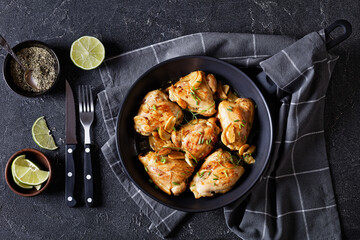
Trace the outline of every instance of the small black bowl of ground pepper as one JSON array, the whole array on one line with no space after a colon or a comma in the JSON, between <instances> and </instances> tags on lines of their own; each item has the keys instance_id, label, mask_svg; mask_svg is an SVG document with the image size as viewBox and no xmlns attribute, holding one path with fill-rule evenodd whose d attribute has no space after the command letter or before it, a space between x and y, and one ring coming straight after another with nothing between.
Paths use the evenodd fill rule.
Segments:
<instances>
[{"instance_id":1,"label":"small black bowl of ground pepper","mask_svg":"<svg viewBox=\"0 0 360 240\"><path fill-rule=\"evenodd\" d=\"M44 43L36 40L30 40L17 44L13 49L13 50L19 59L27 69L31 69L33 72L33 76L37 81L38 90L32 88L25 82L23 69L20 66L9 54L5 57L3 68L3 74L7 84L13 91L20 95L27 97L36 97L44 94L52 90L59 78L60 70L60 66L59 61L54 51Z\"/></svg>"}]
</instances>

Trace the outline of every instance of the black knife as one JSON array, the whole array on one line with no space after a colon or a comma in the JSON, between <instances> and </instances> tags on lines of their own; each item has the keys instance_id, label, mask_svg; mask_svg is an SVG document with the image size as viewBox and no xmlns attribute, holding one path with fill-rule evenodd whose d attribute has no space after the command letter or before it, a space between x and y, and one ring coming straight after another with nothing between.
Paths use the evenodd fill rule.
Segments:
<instances>
[{"instance_id":1,"label":"black knife","mask_svg":"<svg viewBox=\"0 0 360 240\"><path fill-rule=\"evenodd\" d=\"M66 87L66 95L65 99L66 105L66 114L65 127L66 141L65 164L65 201L68 207L73 207L77 204L74 196L75 182L75 176L74 151L76 148L77 141L76 136L76 118L74 98L72 90L68 82L65 79Z\"/></svg>"}]
</instances>

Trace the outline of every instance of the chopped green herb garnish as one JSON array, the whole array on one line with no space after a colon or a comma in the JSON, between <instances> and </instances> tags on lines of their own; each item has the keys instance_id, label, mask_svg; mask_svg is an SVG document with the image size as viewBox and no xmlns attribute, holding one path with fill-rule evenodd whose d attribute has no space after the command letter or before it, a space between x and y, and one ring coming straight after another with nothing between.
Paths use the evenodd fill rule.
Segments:
<instances>
[{"instance_id":1,"label":"chopped green herb garnish","mask_svg":"<svg viewBox=\"0 0 360 240\"><path fill-rule=\"evenodd\" d=\"M149 179L149 182L152 183L153 183L152 179Z\"/></svg>"},{"instance_id":2,"label":"chopped green herb garnish","mask_svg":"<svg viewBox=\"0 0 360 240\"><path fill-rule=\"evenodd\" d=\"M245 124L246 124L246 121L244 120L241 121Z\"/></svg>"},{"instance_id":3,"label":"chopped green herb garnish","mask_svg":"<svg viewBox=\"0 0 360 240\"><path fill-rule=\"evenodd\" d=\"M204 142L204 138L202 138L201 143L202 145Z\"/></svg>"},{"instance_id":4,"label":"chopped green herb garnish","mask_svg":"<svg viewBox=\"0 0 360 240\"><path fill-rule=\"evenodd\" d=\"M199 171L198 173L197 171L197 175L200 177Z\"/></svg>"},{"instance_id":5,"label":"chopped green herb garnish","mask_svg":"<svg viewBox=\"0 0 360 240\"><path fill-rule=\"evenodd\" d=\"M155 105L152 106L152 107L155 112L156 110L157 109Z\"/></svg>"},{"instance_id":6,"label":"chopped green herb garnish","mask_svg":"<svg viewBox=\"0 0 360 240\"><path fill-rule=\"evenodd\" d=\"M200 178L202 178L205 172L204 170L200 175Z\"/></svg>"},{"instance_id":7,"label":"chopped green herb garnish","mask_svg":"<svg viewBox=\"0 0 360 240\"><path fill-rule=\"evenodd\" d=\"M214 181L215 179L215 181L219 179L217 178L213 178Z\"/></svg>"},{"instance_id":8,"label":"chopped green herb garnish","mask_svg":"<svg viewBox=\"0 0 360 240\"><path fill-rule=\"evenodd\" d=\"M236 119L238 120L234 120L234 122L239 122L241 120Z\"/></svg>"},{"instance_id":9,"label":"chopped green herb garnish","mask_svg":"<svg viewBox=\"0 0 360 240\"><path fill-rule=\"evenodd\" d=\"M182 172L181 175L185 176L186 174Z\"/></svg>"},{"instance_id":10,"label":"chopped green herb garnish","mask_svg":"<svg viewBox=\"0 0 360 240\"><path fill-rule=\"evenodd\" d=\"M198 97L193 89L190 89L190 94L194 99L196 101L196 105L197 105L200 103L198 102L202 100Z\"/></svg>"},{"instance_id":11,"label":"chopped green herb garnish","mask_svg":"<svg viewBox=\"0 0 360 240\"><path fill-rule=\"evenodd\" d=\"M199 131L199 134L202 135L203 133Z\"/></svg>"},{"instance_id":12,"label":"chopped green herb garnish","mask_svg":"<svg viewBox=\"0 0 360 240\"><path fill-rule=\"evenodd\" d=\"M194 184L190 185L193 187L196 185Z\"/></svg>"},{"instance_id":13,"label":"chopped green herb garnish","mask_svg":"<svg viewBox=\"0 0 360 240\"><path fill-rule=\"evenodd\" d=\"M187 152L191 155L196 164L198 163L198 162L195 156L190 152L186 150L185 151Z\"/></svg>"},{"instance_id":14,"label":"chopped green herb garnish","mask_svg":"<svg viewBox=\"0 0 360 240\"><path fill-rule=\"evenodd\" d=\"M245 125L241 123L240 124L240 129L242 125L242 127L245 127Z\"/></svg>"},{"instance_id":15,"label":"chopped green herb garnish","mask_svg":"<svg viewBox=\"0 0 360 240\"><path fill-rule=\"evenodd\" d=\"M227 177L229 177L227 171L225 171L226 178Z\"/></svg>"},{"instance_id":16,"label":"chopped green herb garnish","mask_svg":"<svg viewBox=\"0 0 360 240\"><path fill-rule=\"evenodd\" d=\"M158 126L156 130L159 131L159 127Z\"/></svg>"},{"instance_id":17,"label":"chopped green herb garnish","mask_svg":"<svg viewBox=\"0 0 360 240\"><path fill-rule=\"evenodd\" d=\"M202 140L202 137L200 137L198 141L198 145L200 145Z\"/></svg>"},{"instance_id":18,"label":"chopped green herb garnish","mask_svg":"<svg viewBox=\"0 0 360 240\"><path fill-rule=\"evenodd\" d=\"M163 163L166 163L166 160L163 156L160 161Z\"/></svg>"},{"instance_id":19,"label":"chopped green herb garnish","mask_svg":"<svg viewBox=\"0 0 360 240\"><path fill-rule=\"evenodd\" d=\"M199 103L195 96L191 93L191 95L194 99L196 101L196 105L199 105Z\"/></svg>"},{"instance_id":20,"label":"chopped green herb garnish","mask_svg":"<svg viewBox=\"0 0 360 240\"><path fill-rule=\"evenodd\" d=\"M173 185L181 185L177 182L173 182Z\"/></svg>"},{"instance_id":21,"label":"chopped green herb garnish","mask_svg":"<svg viewBox=\"0 0 360 240\"><path fill-rule=\"evenodd\" d=\"M218 176L214 174L213 174L217 179L218 177Z\"/></svg>"},{"instance_id":22,"label":"chopped green herb garnish","mask_svg":"<svg viewBox=\"0 0 360 240\"><path fill-rule=\"evenodd\" d=\"M156 187L154 188L159 189L157 185L154 186Z\"/></svg>"},{"instance_id":23,"label":"chopped green herb garnish","mask_svg":"<svg viewBox=\"0 0 360 240\"><path fill-rule=\"evenodd\" d=\"M236 165L234 161L232 155L230 158L230 162L234 165Z\"/></svg>"},{"instance_id":24,"label":"chopped green herb garnish","mask_svg":"<svg viewBox=\"0 0 360 240\"><path fill-rule=\"evenodd\" d=\"M230 168L226 167L225 166L221 164L221 162L218 163L224 168L229 169L234 169L235 167Z\"/></svg>"},{"instance_id":25,"label":"chopped green herb garnish","mask_svg":"<svg viewBox=\"0 0 360 240\"><path fill-rule=\"evenodd\" d=\"M200 81L195 81L198 83L203 83Z\"/></svg>"},{"instance_id":26,"label":"chopped green herb garnish","mask_svg":"<svg viewBox=\"0 0 360 240\"><path fill-rule=\"evenodd\" d=\"M230 105L227 109L228 111L232 111L233 107L231 106Z\"/></svg>"},{"instance_id":27,"label":"chopped green herb garnish","mask_svg":"<svg viewBox=\"0 0 360 240\"><path fill-rule=\"evenodd\" d=\"M148 172L148 168L146 167L145 166L145 171Z\"/></svg>"},{"instance_id":28,"label":"chopped green herb garnish","mask_svg":"<svg viewBox=\"0 0 360 240\"><path fill-rule=\"evenodd\" d=\"M218 186L215 184L214 182L214 186Z\"/></svg>"},{"instance_id":29,"label":"chopped green herb garnish","mask_svg":"<svg viewBox=\"0 0 360 240\"><path fill-rule=\"evenodd\" d=\"M206 109L199 112L202 113L208 111L209 109L215 105L215 101L214 100L213 104Z\"/></svg>"},{"instance_id":30,"label":"chopped green herb garnish","mask_svg":"<svg viewBox=\"0 0 360 240\"><path fill-rule=\"evenodd\" d=\"M175 126L173 126L173 129L176 133L176 129Z\"/></svg>"},{"instance_id":31,"label":"chopped green herb garnish","mask_svg":"<svg viewBox=\"0 0 360 240\"><path fill-rule=\"evenodd\" d=\"M208 176L210 176L212 172L210 170L208 173Z\"/></svg>"}]
</instances>

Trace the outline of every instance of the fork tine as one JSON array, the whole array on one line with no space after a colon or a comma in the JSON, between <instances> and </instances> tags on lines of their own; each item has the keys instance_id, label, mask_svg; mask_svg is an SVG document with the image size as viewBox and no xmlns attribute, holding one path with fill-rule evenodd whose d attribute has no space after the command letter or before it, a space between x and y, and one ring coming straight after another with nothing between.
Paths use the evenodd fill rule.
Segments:
<instances>
[{"instance_id":1,"label":"fork tine","mask_svg":"<svg viewBox=\"0 0 360 240\"><path fill-rule=\"evenodd\" d=\"M79 112L83 112L83 106L82 103L83 105L82 98L81 85L80 87L79 85L78 89L78 93L79 107Z\"/></svg>"},{"instance_id":2,"label":"fork tine","mask_svg":"<svg viewBox=\"0 0 360 240\"><path fill-rule=\"evenodd\" d=\"M91 87L89 85L89 90L90 104L90 111L93 112L94 112L93 95L92 97Z\"/></svg>"},{"instance_id":3,"label":"fork tine","mask_svg":"<svg viewBox=\"0 0 360 240\"><path fill-rule=\"evenodd\" d=\"M86 97L85 90L85 86L82 85L81 87L82 93L82 100L83 108L84 112L87 112L86 103Z\"/></svg>"},{"instance_id":4,"label":"fork tine","mask_svg":"<svg viewBox=\"0 0 360 240\"><path fill-rule=\"evenodd\" d=\"M89 97L90 93L89 89L89 85L87 85L85 86L86 98L86 108L87 112L90 112L90 104Z\"/></svg>"}]
</instances>

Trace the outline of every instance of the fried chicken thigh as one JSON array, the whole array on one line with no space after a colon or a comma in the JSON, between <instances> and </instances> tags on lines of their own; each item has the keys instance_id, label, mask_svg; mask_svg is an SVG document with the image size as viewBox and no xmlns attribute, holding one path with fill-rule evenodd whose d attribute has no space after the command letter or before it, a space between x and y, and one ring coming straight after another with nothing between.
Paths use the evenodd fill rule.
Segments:
<instances>
[{"instance_id":1,"label":"fried chicken thigh","mask_svg":"<svg viewBox=\"0 0 360 240\"><path fill-rule=\"evenodd\" d=\"M180 152L174 152L170 151L166 153L158 153L150 151L145 155L139 155L138 157L144 166L146 171L152 180L161 190L170 195L173 194L178 195L185 191L187 185L188 179L192 174L194 170L194 167L190 167L184 160L184 154Z\"/></svg>"},{"instance_id":2,"label":"fried chicken thigh","mask_svg":"<svg viewBox=\"0 0 360 240\"><path fill-rule=\"evenodd\" d=\"M172 132L171 140L175 146L180 148L185 151L185 158L188 163L192 166L197 165L193 163L191 159L194 159L196 162L206 157L212 150L215 144L218 140L218 135L221 130L216 124L217 118L210 118L208 119L194 119L177 131Z\"/></svg>"},{"instance_id":3,"label":"fried chicken thigh","mask_svg":"<svg viewBox=\"0 0 360 240\"><path fill-rule=\"evenodd\" d=\"M193 179L190 183L190 189L194 194L195 198L197 199L201 197L210 197L218 193L222 194L228 192L236 183L243 174L245 170L242 166L237 164L236 161L230 153L221 149L217 149L217 150L207 157L198 172L194 175Z\"/></svg>"},{"instance_id":4,"label":"fried chicken thigh","mask_svg":"<svg viewBox=\"0 0 360 240\"><path fill-rule=\"evenodd\" d=\"M234 101L229 101L225 100L221 102L218 107L218 112L217 117L219 118L223 131L221 135L221 139L222 143L232 150L240 150L242 146L246 144L247 138L249 136L254 119L254 112L255 110L253 101L251 99L243 98L239 98Z\"/></svg>"},{"instance_id":5,"label":"fried chicken thigh","mask_svg":"<svg viewBox=\"0 0 360 240\"><path fill-rule=\"evenodd\" d=\"M193 112L200 114L204 116L212 116L216 111L214 96L213 96L216 90L216 81L215 77L211 74L205 77L205 73L201 71L195 71L185 76L181 77L179 81L167 88L169 95L170 100L178 103L179 106L184 109L188 109Z\"/></svg>"},{"instance_id":6,"label":"fried chicken thigh","mask_svg":"<svg viewBox=\"0 0 360 240\"><path fill-rule=\"evenodd\" d=\"M171 136L168 134L172 132L175 125L180 124L183 118L183 113L180 107L177 104L170 102L166 94L159 90L155 90L150 92L145 96L136 116L134 117L135 129L137 132L145 136L149 136L154 131L159 131L160 137L164 140L168 140Z\"/></svg>"}]
</instances>

